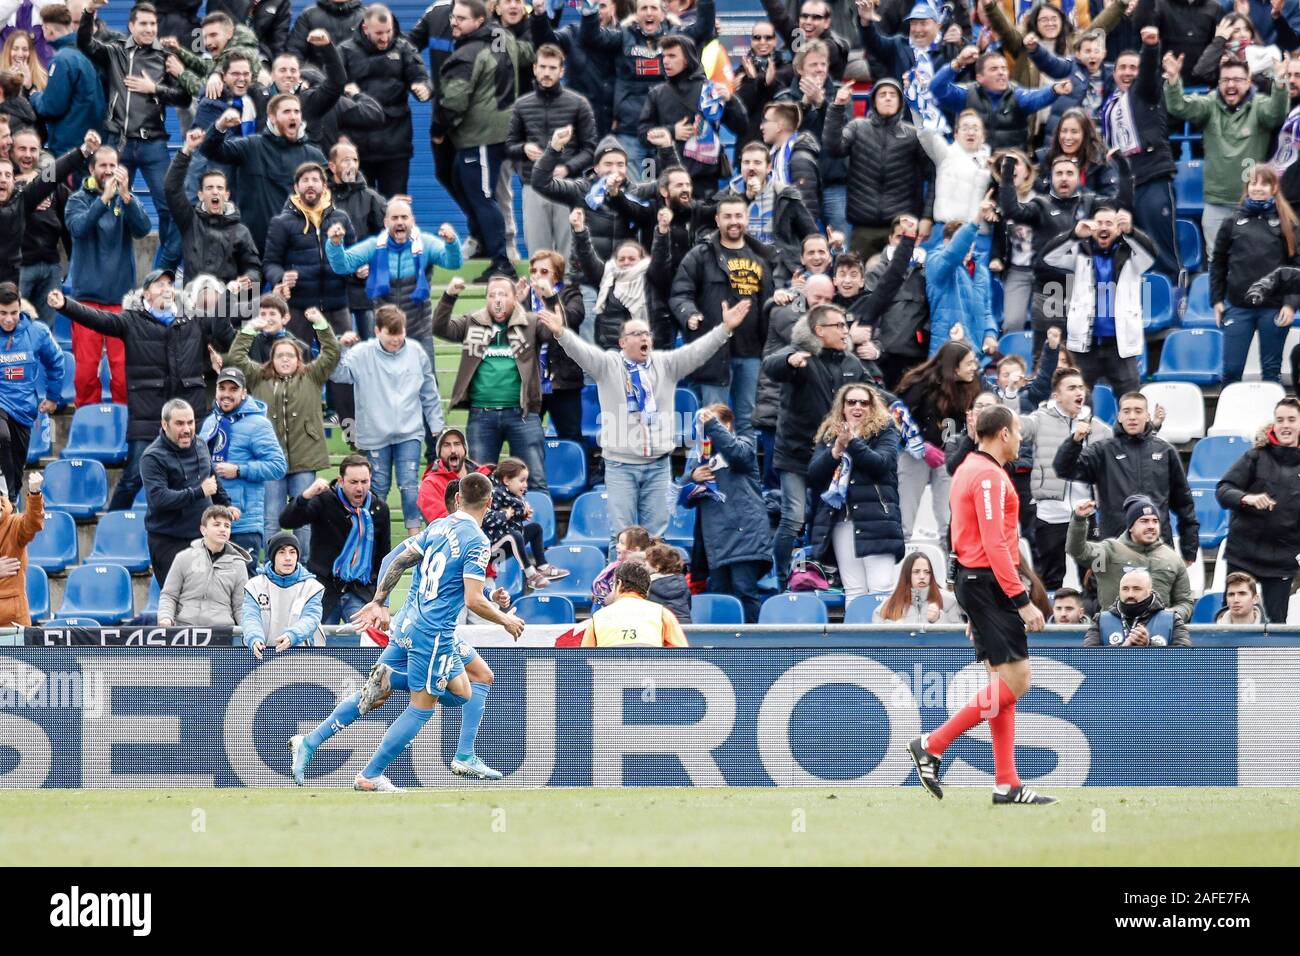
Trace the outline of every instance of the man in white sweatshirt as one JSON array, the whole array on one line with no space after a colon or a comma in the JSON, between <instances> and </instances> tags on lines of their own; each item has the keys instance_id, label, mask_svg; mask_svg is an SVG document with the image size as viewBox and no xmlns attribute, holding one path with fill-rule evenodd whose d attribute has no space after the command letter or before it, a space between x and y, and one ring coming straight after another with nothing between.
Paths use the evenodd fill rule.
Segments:
<instances>
[{"instance_id":1,"label":"man in white sweatshirt","mask_svg":"<svg viewBox=\"0 0 1300 956\"><path fill-rule=\"evenodd\" d=\"M673 350L655 351L649 322L635 318L624 321L618 342L621 351L599 349L569 331L559 310L545 309L537 313L562 349L596 382L601 411L600 444L604 460L611 534L610 554L613 559L617 534L630 525L641 525L654 537L662 537L668 528L671 481L671 456L678 434L688 433L690 423L678 424L674 399L678 382L710 359L728 340L750 311L749 298L722 309L722 323L689 345Z\"/></svg>"},{"instance_id":2,"label":"man in white sweatshirt","mask_svg":"<svg viewBox=\"0 0 1300 956\"><path fill-rule=\"evenodd\" d=\"M435 436L444 428L444 418L436 378L423 346L406 342L406 317L398 306L384 304L375 313L375 337L348 348L331 377L331 381L354 385L356 416L350 441L369 458L373 468L372 493L380 500L386 500L394 470L401 498L403 519L409 537L419 531L422 523L418 502L421 445L426 425Z\"/></svg>"}]
</instances>

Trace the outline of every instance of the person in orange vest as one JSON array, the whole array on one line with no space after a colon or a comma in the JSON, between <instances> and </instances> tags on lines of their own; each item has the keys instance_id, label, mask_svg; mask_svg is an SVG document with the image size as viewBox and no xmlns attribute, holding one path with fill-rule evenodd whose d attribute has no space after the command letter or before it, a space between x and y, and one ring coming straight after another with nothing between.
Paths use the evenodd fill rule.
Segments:
<instances>
[{"instance_id":1,"label":"person in orange vest","mask_svg":"<svg viewBox=\"0 0 1300 956\"><path fill-rule=\"evenodd\" d=\"M678 620L670 610L649 600L650 571L644 563L637 561L625 561L617 568L612 601L598 611L588 622L582 640L582 647L686 647L687 641Z\"/></svg>"}]
</instances>

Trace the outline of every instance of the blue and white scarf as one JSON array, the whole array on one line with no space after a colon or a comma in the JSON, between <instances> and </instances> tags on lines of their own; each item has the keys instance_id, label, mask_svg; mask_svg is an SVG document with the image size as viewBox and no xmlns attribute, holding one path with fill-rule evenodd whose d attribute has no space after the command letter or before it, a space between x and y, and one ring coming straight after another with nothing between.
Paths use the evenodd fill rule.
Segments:
<instances>
[{"instance_id":1,"label":"blue and white scarf","mask_svg":"<svg viewBox=\"0 0 1300 956\"><path fill-rule=\"evenodd\" d=\"M1300 107L1296 107L1288 116L1284 122L1278 134L1276 151L1268 164L1280 175L1288 169L1300 155Z\"/></svg>"},{"instance_id":2,"label":"blue and white scarf","mask_svg":"<svg viewBox=\"0 0 1300 956\"><path fill-rule=\"evenodd\" d=\"M235 419L233 415L221 414L217 417L216 429L208 442L211 461L215 464L227 461L231 443L231 431Z\"/></svg>"},{"instance_id":3,"label":"blue and white scarf","mask_svg":"<svg viewBox=\"0 0 1300 956\"><path fill-rule=\"evenodd\" d=\"M890 406L890 412L901 432L907 453L917 460L923 460L925 455L925 442L918 427L915 423L906 404L900 400L895 400Z\"/></svg>"},{"instance_id":4,"label":"blue and white scarf","mask_svg":"<svg viewBox=\"0 0 1300 956\"><path fill-rule=\"evenodd\" d=\"M649 363L639 363L623 358L625 391L628 413L641 415L642 423L648 426L655 423L658 413L657 402L649 375L650 368Z\"/></svg>"},{"instance_id":5,"label":"blue and white scarf","mask_svg":"<svg viewBox=\"0 0 1300 956\"><path fill-rule=\"evenodd\" d=\"M387 297L391 290L388 231L384 229L379 233L370 266L369 276L366 283L366 295L372 299ZM422 236L418 228L414 228L407 243L393 244L392 248L399 256L408 249L413 259L416 276L416 285L411 297L413 302L423 302L428 300L430 293L426 268L425 251Z\"/></svg>"},{"instance_id":6,"label":"blue and white scarf","mask_svg":"<svg viewBox=\"0 0 1300 956\"><path fill-rule=\"evenodd\" d=\"M251 136L257 132L257 110L252 96L231 97L230 103L232 108L240 112L241 118L239 129L239 136Z\"/></svg>"},{"instance_id":7,"label":"blue and white scarf","mask_svg":"<svg viewBox=\"0 0 1300 956\"><path fill-rule=\"evenodd\" d=\"M548 340L542 344L538 350L538 356L542 394L547 395L552 394L553 390L552 373L549 351L551 344ZM546 307L535 291L530 289L531 300L530 304L532 312L540 312ZM563 282L554 286L557 297L563 288Z\"/></svg>"},{"instance_id":8,"label":"blue and white scarf","mask_svg":"<svg viewBox=\"0 0 1300 956\"><path fill-rule=\"evenodd\" d=\"M932 130L947 135L950 131L950 127L931 92L931 86L935 71L932 58L932 51L937 47L938 43L927 49L912 48L916 61L914 68L905 75L904 95L919 127Z\"/></svg>"},{"instance_id":9,"label":"blue and white scarf","mask_svg":"<svg viewBox=\"0 0 1300 956\"><path fill-rule=\"evenodd\" d=\"M352 506L341 487L336 486L335 492L344 510L350 516L351 524L348 536L332 567L333 576L340 581L368 583L372 580L374 535L373 519L369 511L373 497L368 493L361 506Z\"/></svg>"},{"instance_id":10,"label":"blue and white scarf","mask_svg":"<svg viewBox=\"0 0 1300 956\"><path fill-rule=\"evenodd\" d=\"M1127 92L1116 89L1102 107L1101 114L1102 137L1108 148L1119 149L1124 155L1134 155L1141 152L1142 148L1139 134L1137 130L1130 98Z\"/></svg>"},{"instance_id":11,"label":"blue and white scarf","mask_svg":"<svg viewBox=\"0 0 1300 956\"><path fill-rule=\"evenodd\" d=\"M699 100L699 110L700 120L698 132L686 141L683 151L685 157L706 165L718 165L721 155L721 142L719 134L719 125L725 106L720 87L716 82L707 82L702 85Z\"/></svg>"},{"instance_id":12,"label":"blue and white scarf","mask_svg":"<svg viewBox=\"0 0 1300 956\"><path fill-rule=\"evenodd\" d=\"M852 468L851 459L846 450L842 455L840 461L832 478L830 486L821 496L821 500L834 510L840 510L846 506Z\"/></svg>"},{"instance_id":13,"label":"blue and white scarf","mask_svg":"<svg viewBox=\"0 0 1300 956\"><path fill-rule=\"evenodd\" d=\"M770 150L771 168L771 180L778 188L790 185L790 161L793 149L798 133L794 133L787 141L783 147L774 147Z\"/></svg>"},{"instance_id":14,"label":"blue and white scarf","mask_svg":"<svg viewBox=\"0 0 1300 956\"><path fill-rule=\"evenodd\" d=\"M608 194L608 184L609 176L607 175L595 180L584 198L586 205L594 211L602 206ZM638 197L630 191L624 190L621 194L628 200L643 207L649 206L649 202Z\"/></svg>"}]
</instances>

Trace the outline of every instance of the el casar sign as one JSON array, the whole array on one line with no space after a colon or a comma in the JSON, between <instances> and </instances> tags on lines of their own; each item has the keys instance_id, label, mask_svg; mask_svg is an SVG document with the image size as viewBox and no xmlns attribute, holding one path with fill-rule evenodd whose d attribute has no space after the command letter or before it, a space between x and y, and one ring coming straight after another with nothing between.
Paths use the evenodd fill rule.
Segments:
<instances>
[{"instance_id":1,"label":"el casar sign","mask_svg":"<svg viewBox=\"0 0 1300 956\"><path fill-rule=\"evenodd\" d=\"M477 749L516 786L893 786L916 782L904 745L960 707L986 678L967 648L586 651L574 649L488 649L484 652L496 675ZM238 649L20 648L0 652L0 787L192 787L291 786L286 739L317 725L340 698L357 690L378 653L373 648L296 649L260 664ZM1022 778L1045 786L1300 785L1300 767L1275 756L1300 749L1300 649L1204 649L1139 654L1079 648L1034 657L1034 688L1018 707L1018 761ZM353 724L318 750L310 769L311 786L349 786L407 699L396 693L386 706ZM389 772L398 785L434 787L484 786L454 777L448 769L459 727L458 713L440 710ZM987 728L959 740L948 752L946 783L990 785L993 763Z\"/></svg>"}]
</instances>

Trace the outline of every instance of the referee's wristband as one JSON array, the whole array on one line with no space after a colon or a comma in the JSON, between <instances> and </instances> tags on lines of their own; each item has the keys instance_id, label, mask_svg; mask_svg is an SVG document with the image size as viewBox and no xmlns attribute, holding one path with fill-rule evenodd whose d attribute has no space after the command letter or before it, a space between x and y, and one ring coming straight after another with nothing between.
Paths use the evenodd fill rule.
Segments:
<instances>
[{"instance_id":1,"label":"referee's wristband","mask_svg":"<svg viewBox=\"0 0 1300 956\"><path fill-rule=\"evenodd\" d=\"M1017 609L1024 607L1031 603L1030 595L1027 589L1019 594L1010 599Z\"/></svg>"}]
</instances>

